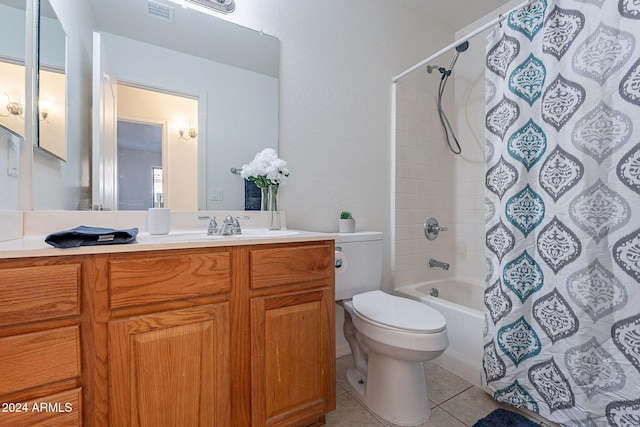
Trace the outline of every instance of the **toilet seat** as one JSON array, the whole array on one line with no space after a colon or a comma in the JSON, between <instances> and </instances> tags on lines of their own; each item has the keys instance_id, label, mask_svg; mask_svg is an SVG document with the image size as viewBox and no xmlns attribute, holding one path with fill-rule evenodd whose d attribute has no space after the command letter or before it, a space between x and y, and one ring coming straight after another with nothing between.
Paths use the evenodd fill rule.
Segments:
<instances>
[{"instance_id":1,"label":"toilet seat","mask_svg":"<svg viewBox=\"0 0 640 427\"><path fill-rule=\"evenodd\" d=\"M353 295L352 302L353 308L362 319L380 327L406 332L420 334L433 334L443 331L446 326L446 320L443 315L434 309L417 301L402 297L394 296L379 290Z\"/></svg>"}]
</instances>

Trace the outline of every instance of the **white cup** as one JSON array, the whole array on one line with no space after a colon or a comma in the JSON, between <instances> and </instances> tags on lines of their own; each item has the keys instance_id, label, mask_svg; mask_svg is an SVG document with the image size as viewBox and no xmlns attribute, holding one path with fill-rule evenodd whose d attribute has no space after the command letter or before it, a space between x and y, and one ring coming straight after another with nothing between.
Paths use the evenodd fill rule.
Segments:
<instances>
[{"instance_id":1,"label":"white cup","mask_svg":"<svg viewBox=\"0 0 640 427\"><path fill-rule=\"evenodd\" d=\"M148 229L149 233L153 235L157 235L168 234L170 230L170 208L148 208Z\"/></svg>"}]
</instances>

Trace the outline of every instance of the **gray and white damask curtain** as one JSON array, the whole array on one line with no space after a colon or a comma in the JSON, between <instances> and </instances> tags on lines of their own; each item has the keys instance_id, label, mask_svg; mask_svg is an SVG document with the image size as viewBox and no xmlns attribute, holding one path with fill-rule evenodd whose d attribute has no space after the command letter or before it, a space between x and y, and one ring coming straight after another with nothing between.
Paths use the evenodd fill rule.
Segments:
<instances>
[{"instance_id":1,"label":"gray and white damask curtain","mask_svg":"<svg viewBox=\"0 0 640 427\"><path fill-rule=\"evenodd\" d=\"M483 366L485 387L498 400L536 412L548 419L571 426L640 426L640 0L543 0L509 15L490 37L486 55L487 223L486 241L489 269L485 294L486 320Z\"/></svg>"}]
</instances>

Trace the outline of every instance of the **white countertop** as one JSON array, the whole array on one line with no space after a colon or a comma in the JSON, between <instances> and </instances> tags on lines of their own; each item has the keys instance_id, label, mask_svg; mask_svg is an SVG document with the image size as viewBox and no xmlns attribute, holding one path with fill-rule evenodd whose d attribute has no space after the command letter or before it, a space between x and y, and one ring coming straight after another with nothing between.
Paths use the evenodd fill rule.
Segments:
<instances>
[{"instance_id":1,"label":"white countertop","mask_svg":"<svg viewBox=\"0 0 640 427\"><path fill-rule=\"evenodd\" d=\"M0 258L21 258L28 257L82 255L104 253L118 253L159 250L229 246L315 241L328 240L334 240L339 236L335 234L322 233L297 230L289 230L245 229L243 235L221 236L207 236L206 231L196 230L173 231L166 235L151 235L146 232L139 233L135 241L127 244L117 244L86 246L64 249L55 248L45 242L45 236L28 236L18 239L0 242Z\"/></svg>"},{"instance_id":2,"label":"white countertop","mask_svg":"<svg viewBox=\"0 0 640 427\"><path fill-rule=\"evenodd\" d=\"M193 248L313 241L328 240L335 240L339 235L325 233L286 229L286 212L280 211L282 230L268 231L269 216L268 212L254 211L170 211L170 226L171 232L167 235L150 235L147 228L147 211L0 211L0 241L0 254L0 258L19 258L39 256L59 256ZM120 230L129 229L135 227L139 229L136 241L128 244L112 244L63 249L53 247L45 242L45 237L51 233L72 229L80 225L109 228ZM217 216L219 223L228 215L240 218L243 234L230 236L207 236L208 221L212 217Z\"/></svg>"}]
</instances>

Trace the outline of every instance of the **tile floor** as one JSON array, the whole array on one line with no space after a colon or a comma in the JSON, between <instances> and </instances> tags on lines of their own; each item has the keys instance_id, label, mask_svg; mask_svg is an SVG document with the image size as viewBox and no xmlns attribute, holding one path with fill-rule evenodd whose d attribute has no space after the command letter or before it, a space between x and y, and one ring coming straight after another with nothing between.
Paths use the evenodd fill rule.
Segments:
<instances>
[{"instance_id":1,"label":"tile floor","mask_svg":"<svg viewBox=\"0 0 640 427\"><path fill-rule=\"evenodd\" d=\"M502 407L511 410L515 409L492 399L490 395L432 362L425 362L424 366L431 414L430 419L421 427L468 427L497 408ZM368 411L359 401L345 379L346 370L352 366L352 359L349 355L336 359L337 370L337 409L326 416L326 426L337 427L391 427L395 425L380 418ZM553 427L554 424L533 418L537 422L546 427Z\"/></svg>"}]
</instances>

